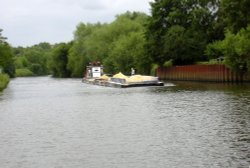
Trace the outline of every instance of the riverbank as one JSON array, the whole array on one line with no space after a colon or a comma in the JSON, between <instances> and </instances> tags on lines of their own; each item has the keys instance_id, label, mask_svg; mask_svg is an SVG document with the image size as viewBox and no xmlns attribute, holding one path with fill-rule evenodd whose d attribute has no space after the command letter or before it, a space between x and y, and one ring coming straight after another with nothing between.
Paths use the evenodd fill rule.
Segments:
<instances>
[{"instance_id":1,"label":"riverbank","mask_svg":"<svg viewBox=\"0 0 250 168\"><path fill-rule=\"evenodd\" d=\"M9 76L5 74L0 74L0 91L4 90L7 86L9 82Z\"/></svg>"}]
</instances>

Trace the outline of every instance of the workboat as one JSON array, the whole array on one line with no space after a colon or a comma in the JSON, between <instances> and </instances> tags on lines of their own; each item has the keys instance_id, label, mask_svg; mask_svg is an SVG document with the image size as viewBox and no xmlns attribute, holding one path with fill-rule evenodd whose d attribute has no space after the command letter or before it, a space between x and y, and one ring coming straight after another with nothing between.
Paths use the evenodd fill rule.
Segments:
<instances>
[{"instance_id":1,"label":"workboat","mask_svg":"<svg viewBox=\"0 0 250 168\"><path fill-rule=\"evenodd\" d=\"M92 62L88 67L87 65L86 74L82 80L84 83L96 85L111 87L116 87L123 88L132 87L151 86L164 86L164 83L159 81L158 77L151 76L137 75L139 74L128 76L125 75L120 72L112 76L105 75L103 72L103 66L98 63L93 64Z\"/></svg>"}]
</instances>

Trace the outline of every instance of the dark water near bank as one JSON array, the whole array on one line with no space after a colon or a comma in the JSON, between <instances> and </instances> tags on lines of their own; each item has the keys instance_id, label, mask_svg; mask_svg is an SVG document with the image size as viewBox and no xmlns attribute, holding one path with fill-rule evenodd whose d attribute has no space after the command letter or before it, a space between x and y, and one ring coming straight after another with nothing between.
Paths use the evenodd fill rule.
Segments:
<instances>
[{"instance_id":1,"label":"dark water near bank","mask_svg":"<svg viewBox=\"0 0 250 168\"><path fill-rule=\"evenodd\" d=\"M47 77L39 78L19 78L12 80L9 86L0 96L0 168L7 168L166 168L210 168L231 167L248 168L250 164L250 89L249 84L240 86L232 85L197 83L168 83L166 87L147 87L122 89L102 87L83 84L79 79L54 79Z\"/></svg>"}]
</instances>

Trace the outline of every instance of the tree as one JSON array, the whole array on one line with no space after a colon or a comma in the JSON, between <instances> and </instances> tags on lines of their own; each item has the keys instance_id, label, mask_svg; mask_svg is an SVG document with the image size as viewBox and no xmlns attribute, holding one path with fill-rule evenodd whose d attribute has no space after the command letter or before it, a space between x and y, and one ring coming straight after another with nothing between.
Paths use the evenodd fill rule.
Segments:
<instances>
[{"instance_id":1,"label":"tree","mask_svg":"<svg viewBox=\"0 0 250 168\"><path fill-rule=\"evenodd\" d=\"M28 62L27 58L23 56L18 56L20 57L16 57L14 63L16 68L19 69L27 68L29 63Z\"/></svg>"},{"instance_id":2,"label":"tree","mask_svg":"<svg viewBox=\"0 0 250 168\"><path fill-rule=\"evenodd\" d=\"M0 28L0 44L1 44L5 43L7 38L2 36L2 31L4 30Z\"/></svg>"},{"instance_id":3,"label":"tree","mask_svg":"<svg viewBox=\"0 0 250 168\"><path fill-rule=\"evenodd\" d=\"M1 33L2 31L2 29L0 29L0 67L4 68L3 69L3 72L8 74L10 77L14 77L15 75L15 71L13 55L12 50L8 43L6 41L7 38L3 37Z\"/></svg>"},{"instance_id":4,"label":"tree","mask_svg":"<svg viewBox=\"0 0 250 168\"><path fill-rule=\"evenodd\" d=\"M30 47L22 48L24 47L19 47L12 49L14 50L15 60L15 65L18 72L21 68L23 72L24 71L23 69L28 72L28 71L32 71L33 75L37 76L41 75L45 75L48 74L47 61L47 60L50 55L51 49L52 51L52 47L49 43L43 42L38 44L37 44Z\"/></svg>"},{"instance_id":5,"label":"tree","mask_svg":"<svg viewBox=\"0 0 250 168\"><path fill-rule=\"evenodd\" d=\"M227 32L224 40L220 41L216 41L215 43L209 45L207 49L207 54L213 56L217 53L221 53L225 58L225 64L236 72L240 74L244 74L246 71L250 71L250 27L249 25L246 29L242 28L237 34L233 34L232 32L228 31Z\"/></svg>"},{"instance_id":6,"label":"tree","mask_svg":"<svg viewBox=\"0 0 250 168\"><path fill-rule=\"evenodd\" d=\"M49 61L49 67L51 71L53 76L56 77L70 77L70 71L67 69L68 59L69 50L72 44L71 43L65 44L67 43L60 43L53 49L52 54Z\"/></svg>"},{"instance_id":7,"label":"tree","mask_svg":"<svg viewBox=\"0 0 250 168\"><path fill-rule=\"evenodd\" d=\"M164 37L164 39L163 52L165 56L165 60L173 60L173 63L178 65L187 64L191 64L197 61L204 59L202 56L203 55L204 47L206 46L207 42L206 38L203 33L198 30L197 31L190 29L186 29L183 27L178 25L176 26L172 26L167 32Z\"/></svg>"},{"instance_id":8,"label":"tree","mask_svg":"<svg viewBox=\"0 0 250 168\"><path fill-rule=\"evenodd\" d=\"M146 37L147 41L146 48L147 52L153 61L161 65L172 57L175 64L183 64L192 63L193 61L206 59L203 53L205 49L207 44L211 39L211 32L214 20L216 18L218 5L218 1L206 0L201 1L195 0L188 1L184 0L155 0L151 5L152 16L148 19ZM179 32L182 37L175 38ZM178 54L186 54L183 56Z\"/></svg>"},{"instance_id":9,"label":"tree","mask_svg":"<svg viewBox=\"0 0 250 168\"><path fill-rule=\"evenodd\" d=\"M144 59L144 50L143 46L145 42L145 39L143 34L145 30L144 24L148 16L146 14L138 12L126 12L126 13L116 16L116 20L109 24L84 24L82 23L77 26L77 29L74 34L74 40L73 45L69 52L69 59L67 67L72 72L71 76L76 77L81 77L85 70L85 68L89 62L94 61L99 61L104 64L106 73L115 73L119 71L128 71L128 67L131 66L138 69L140 72L144 72L146 64L148 59ZM119 63L119 61L129 59L130 65L123 64L125 63Z\"/></svg>"},{"instance_id":10,"label":"tree","mask_svg":"<svg viewBox=\"0 0 250 168\"><path fill-rule=\"evenodd\" d=\"M219 20L225 24L226 31L225 33L225 37L223 40L215 41L207 46L206 53L210 58L217 58L223 56L225 57L225 64L237 73L244 74L245 72L250 70L250 62L249 64L250 57L249 52L250 54L250 25L249 27L250 21L250 1L246 0L221 0L219 11Z\"/></svg>"},{"instance_id":11,"label":"tree","mask_svg":"<svg viewBox=\"0 0 250 168\"><path fill-rule=\"evenodd\" d=\"M246 28L250 22L250 1L248 0L221 0L221 7L220 5L222 17L224 21L226 24L226 26L231 32L236 33L242 29L242 28Z\"/></svg>"},{"instance_id":12,"label":"tree","mask_svg":"<svg viewBox=\"0 0 250 168\"><path fill-rule=\"evenodd\" d=\"M93 46L88 42L93 32L102 27L102 25L98 23L96 24L86 24L80 23L77 27L77 28L74 34L74 40L72 46L69 51L67 68L71 71L71 77L82 77L83 74L85 70L85 68L91 60L91 57L93 61L94 59L93 58L96 53L101 53L95 47L100 40L95 41ZM100 48L104 48L104 46L100 44Z\"/></svg>"},{"instance_id":13,"label":"tree","mask_svg":"<svg viewBox=\"0 0 250 168\"><path fill-rule=\"evenodd\" d=\"M144 25L146 21L148 16L143 13L136 12L130 13L132 12L127 12L124 14L118 15L116 20L109 25L108 30L108 34L111 36L109 49L107 53L108 57L104 58L104 64L110 73L113 73L121 71L124 73L129 73L131 68L136 68L137 73L148 73L150 68L149 67L149 59L145 58L146 54L144 49L145 41L144 32L145 34L145 29Z\"/></svg>"},{"instance_id":14,"label":"tree","mask_svg":"<svg viewBox=\"0 0 250 168\"><path fill-rule=\"evenodd\" d=\"M36 48L31 48L29 49L25 52L25 56L28 61L28 69L30 69L35 75L40 76L38 75L43 75L47 74L46 59L45 55L40 51Z\"/></svg>"},{"instance_id":15,"label":"tree","mask_svg":"<svg viewBox=\"0 0 250 168\"><path fill-rule=\"evenodd\" d=\"M115 72L121 71L122 72L128 74L130 74L131 68L135 68L139 72L145 72L143 64L145 61L143 58L144 54L145 56L144 49L145 40L142 33L143 32L133 32L128 35L120 37L114 44L111 51L110 52L109 58L112 63L113 70ZM105 64L107 63L106 61Z\"/></svg>"}]
</instances>

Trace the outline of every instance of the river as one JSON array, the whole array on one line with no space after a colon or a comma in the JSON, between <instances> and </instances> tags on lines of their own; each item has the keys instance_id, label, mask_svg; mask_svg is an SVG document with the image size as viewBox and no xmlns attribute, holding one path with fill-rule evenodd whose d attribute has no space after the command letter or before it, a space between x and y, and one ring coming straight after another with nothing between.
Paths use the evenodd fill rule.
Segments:
<instances>
[{"instance_id":1,"label":"river","mask_svg":"<svg viewBox=\"0 0 250 168\"><path fill-rule=\"evenodd\" d=\"M9 86L0 95L0 168L7 168L167 168L212 168L229 167L248 168L250 164L250 85L233 85L183 82L168 83L163 87L146 87L119 89L83 84L80 79L56 79L48 77L34 77L32 78L18 78L11 80Z\"/></svg>"}]
</instances>

